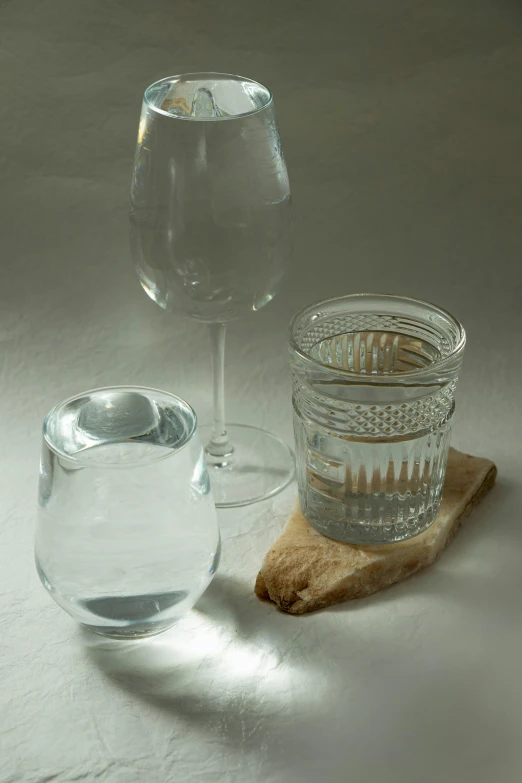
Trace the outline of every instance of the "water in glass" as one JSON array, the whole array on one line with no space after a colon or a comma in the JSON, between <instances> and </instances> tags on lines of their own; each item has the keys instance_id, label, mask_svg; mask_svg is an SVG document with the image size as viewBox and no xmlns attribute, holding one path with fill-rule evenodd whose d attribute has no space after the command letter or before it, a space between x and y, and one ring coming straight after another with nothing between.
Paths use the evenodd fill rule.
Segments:
<instances>
[{"instance_id":1,"label":"water in glass","mask_svg":"<svg viewBox=\"0 0 522 783\"><path fill-rule=\"evenodd\" d=\"M462 359L464 333L457 321L434 306L400 297L361 295L316 304L295 317L291 330L291 358L294 375L294 416L298 480L301 505L305 516L317 529L331 537L354 543L389 543L409 538L423 531L432 523L438 511L448 455L457 375Z\"/></svg>"},{"instance_id":2,"label":"water in glass","mask_svg":"<svg viewBox=\"0 0 522 783\"><path fill-rule=\"evenodd\" d=\"M196 417L184 401L161 392L113 389L84 394L55 408L46 419L40 479L40 507L36 538L36 563L41 580L56 601L82 624L107 635L135 637L163 631L191 607L209 584L218 563L219 533L202 448L194 431Z\"/></svg>"},{"instance_id":3,"label":"water in glass","mask_svg":"<svg viewBox=\"0 0 522 783\"><path fill-rule=\"evenodd\" d=\"M292 229L290 189L271 92L264 86L242 76L214 73L191 73L167 77L147 87L143 100L130 193L130 238L133 259L142 288L164 310L182 311L208 325L212 350L214 416L212 426L201 428L216 506L241 506L271 496L288 484L294 475L294 461L288 446L270 432L226 422L224 378L225 336L227 322L263 308L278 293L290 258Z\"/></svg>"},{"instance_id":4,"label":"water in glass","mask_svg":"<svg viewBox=\"0 0 522 783\"><path fill-rule=\"evenodd\" d=\"M150 297L164 309L178 309L207 322L225 322L261 308L279 291L291 250L290 188L270 93L264 86L246 79L209 74L166 79L150 87L146 92L141 116L131 192L131 248L141 284Z\"/></svg>"}]
</instances>

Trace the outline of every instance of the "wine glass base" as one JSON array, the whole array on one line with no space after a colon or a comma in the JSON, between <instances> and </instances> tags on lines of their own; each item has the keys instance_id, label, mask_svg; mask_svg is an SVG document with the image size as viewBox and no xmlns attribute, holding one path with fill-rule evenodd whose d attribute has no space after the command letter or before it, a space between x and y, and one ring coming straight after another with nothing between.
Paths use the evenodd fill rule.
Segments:
<instances>
[{"instance_id":1,"label":"wine glass base","mask_svg":"<svg viewBox=\"0 0 522 783\"><path fill-rule=\"evenodd\" d=\"M234 450L230 456L214 461L211 455L206 453L207 462L214 501L217 507L234 507L246 505L271 497L280 491L291 482L295 474L294 456L291 450L283 441L266 431L248 425L232 424L227 426L227 432ZM199 433L204 445L210 441L212 430L211 425L199 426Z\"/></svg>"}]
</instances>

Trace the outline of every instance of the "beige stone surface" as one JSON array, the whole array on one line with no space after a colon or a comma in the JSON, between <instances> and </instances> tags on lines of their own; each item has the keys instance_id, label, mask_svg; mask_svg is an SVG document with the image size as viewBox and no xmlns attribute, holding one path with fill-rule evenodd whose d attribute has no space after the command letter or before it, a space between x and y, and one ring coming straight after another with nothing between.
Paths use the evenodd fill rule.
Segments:
<instances>
[{"instance_id":1,"label":"beige stone surface","mask_svg":"<svg viewBox=\"0 0 522 783\"><path fill-rule=\"evenodd\" d=\"M434 523L420 535L405 542L381 546L361 546L342 543L325 537L309 525L299 509L291 516L283 533L267 553L255 585L257 597L273 601L281 610L293 614L303 614L351 599L364 597L405 579L433 563L456 534L462 522L492 487L496 479L497 469L491 460L466 455L452 448L449 455L447 471L440 511Z\"/></svg>"}]
</instances>

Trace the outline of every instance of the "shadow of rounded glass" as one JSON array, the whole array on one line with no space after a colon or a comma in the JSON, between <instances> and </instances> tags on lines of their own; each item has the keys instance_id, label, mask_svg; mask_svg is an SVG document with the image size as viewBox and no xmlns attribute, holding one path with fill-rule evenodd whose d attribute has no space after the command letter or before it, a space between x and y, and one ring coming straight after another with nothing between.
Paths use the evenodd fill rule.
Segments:
<instances>
[{"instance_id":1,"label":"shadow of rounded glass","mask_svg":"<svg viewBox=\"0 0 522 783\"><path fill-rule=\"evenodd\" d=\"M116 686L194 723L212 725L219 718L221 729L227 726L226 735L233 743L236 730L244 732L244 723L274 716L291 705L292 709L305 710L321 701L323 691L317 673L305 659L288 651L288 637L293 636L279 622L261 623L259 614L249 612L249 602L258 604L258 600L244 583L218 575L195 608L162 634L134 641L122 641L102 637L83 630L80 635L82 645L93 662ZM311 678L315 678L314 688L306 687Z\"/></svg>"}]
</instances>

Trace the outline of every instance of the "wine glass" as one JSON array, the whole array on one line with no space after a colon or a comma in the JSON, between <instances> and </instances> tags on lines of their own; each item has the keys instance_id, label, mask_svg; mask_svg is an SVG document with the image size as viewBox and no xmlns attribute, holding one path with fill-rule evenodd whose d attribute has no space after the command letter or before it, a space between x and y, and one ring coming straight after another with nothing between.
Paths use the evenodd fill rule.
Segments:
<instances>
[{"instance_id":1,"label":"wine glass","mask_svg":"<svg viewBox=\"0 0 522 783\"><path fill-rule=\"evenodd\" d=\"M267 305L279 290L291 252L291 206L289 182L276 123L273 98L269 90L257 82L238 76L215 73L195 73L164 78L145 89L131 187L130 227L133 258L142 288L164 310L185 312L193 318L208 324L212 351L214 417L212 426L199 428L207 445L205 450L216 506L240 506L271 496L288 484L294 476L294 460L290 449L276 436L257 428L241 424L225 425L224 382L224 355L226 323Z\"/></svg>"}]
</instances>

